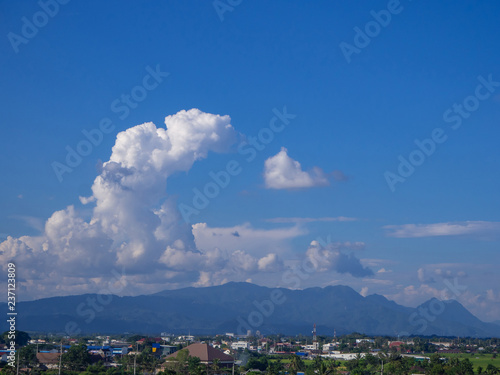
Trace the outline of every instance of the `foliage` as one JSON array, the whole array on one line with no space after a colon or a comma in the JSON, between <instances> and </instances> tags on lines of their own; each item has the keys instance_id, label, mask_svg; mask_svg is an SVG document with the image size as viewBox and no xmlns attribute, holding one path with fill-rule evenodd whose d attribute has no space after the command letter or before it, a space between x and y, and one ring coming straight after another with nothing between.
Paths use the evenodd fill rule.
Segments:
<instances>
[{"instance_id":1,"label":"foliage","mask_svg":"<svg viewBox=\"0 0 500 375\"><path fill-rule=\"evenodd\" d=\"M297 374L297 372L305 370L305 364L301 357L295 354L294 353L291 357L289 368L292 374Z\"/></svg>"},{"instance_id":2,"label":"foliage","mask_svg":"<svg viewBox=\"0 0 500 375\"><path fill-rule=\"evenodd\" d=\"M250 358L245 366L247 370L253 369L257 369L265 372L269 365L268 360L266 356L254 356Z\"/></svg>"},{"instance_id":3,"label":"foliage","mask_svg":"<svg viewBox=\"0 0 500 375\"><path fill-rule=\"evenodd\" d=\"M36 349L37 351L36 345L31 344L23 347L19 349L19 361L20 367L32 367L37 365L38 361L36 355Z\"/></svg>"},{"instance_id":4,"label":"foliage","mask_svg":"<svg viewBox=\"0 0 500 375\"><path fill-rule=\"evenodd\" d=\"M178 351L176 357L170 359L166 362L167 366L165 373L172 373L184 375L200 375L206 372L206 367L200 363L200 359L197 357L193 357L189 355L189 351L187 349L183 349Z\"/></svg>"},{"instance_id":5,"label":"foliage","mask_svg":"<svg viewBox=\"0 0 500 375\"><path fill-rule=\"evenodd\" d=\"M15 334L15 338L16 346L19 347L24 346L28 343L31 338L26 332L22 331L17 331L16 329ZM1 335L0 339L0 343L9 344L11 340L9 337L10 331L6 331Z\"/></svg>"},{"instance_id":6,"label":"foliage","mask_svg":"<svg viewBox=\"0 0 500 375\"><path fill-rule=\"evenodd\" d=\"M159 360L152 352L152 351L151 347L147 347L137 356L136 360L136 364L138 368L142 371L150 372L154 372L154 371L159 364Z\"/></svg>"},{"instance_id":7,"label":"foliage","mask_svg":"<svg viewBox=\"0 0 500 375\"><path fill-rule=\"evenodd\" d=\"M275 361L268 361L268 366L266 370L266 373L269 375L277 375L283 372L284 370L284 366L281 360L282 359L279 359Z\"/></svg>"},{"instance_id":8,"label":"foliage","mask_svg":"<svg viewBox=\"0 0 500 375\"><path fill-rule=\"evenodd\" d=\"M91 362L91 357L87 349L86 345L81 344L77 345L71 346L67 352L63 354L61 359L63 367L72 371L84 371Z\"/></svg>"},{"instance_id":9,"label":"foliage","mask_svg":"<svg viewBox=\"0 0 500 375\"><path fill-rule=\"evenodd\" d=\"M133 335L127 338L127 342L135 344L138 341L142 339L147 338L147 336L141 335Z\"/></svg>"}]
</instances>

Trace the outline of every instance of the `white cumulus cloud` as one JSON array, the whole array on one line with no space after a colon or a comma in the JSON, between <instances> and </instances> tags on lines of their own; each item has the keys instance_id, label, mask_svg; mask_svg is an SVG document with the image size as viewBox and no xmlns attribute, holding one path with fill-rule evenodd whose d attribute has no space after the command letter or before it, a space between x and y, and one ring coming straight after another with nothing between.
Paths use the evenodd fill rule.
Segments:
<instances>
[{"instance_id":1,"label":"white cumulus cloud","mask_svg":"<svg viewBox=\"0 0 500 375\"><path fill-rule=\"evenodd\" d=\"M328 179L324 172L319 168L315 167L310 171L303 171L300 163L297 161L289 157L286 148L282 147L279 153L269 158L265 161L264 174L265 186L269 189L287 189L308 188L312 187L325 186L329 185Z\"/></svg>"},{"instance_id":2,"label":"white cumulus cloud","mask_svg":"<svg viewBox=\"0 0 500 375\"><path fill-rule=\"evenodd\" d=\"M348 273L355 277L365 277L373 275L373 271L369 268L362 265L359 259L352 254L346 254L341 250L358 250L364 246L364 244L360 242L353 243L349 242L341 243L339 242L327 244L326 246L321 245L318 241L312 241L306 252L306 256L317 272L321 272L334 271L340 273Z\"/></svg>"},{"instance_id":3,"label":"white cumulus cloud","mask_svg":"<svg viewBox=\"0 0 500 375\"><path fill-rule=\"evenodd\" d=\"M160 286L179 286L196 283L202 284L222 282L233 273L240 275L258 270L260 257L255 257L235 248L223 252L217 249L202 251L197 248L191 226L182 221L174 200L166 195L167 178L176 172L189 170L196 161L207 157L210 152L226 152L237 141L237 134L231 124L229 117L205 113L196 108L165 117L165 127L158 127L151 123L145 123L128 129L118 134L109 160L103 164L100 174L94 179L91 197L79 197L83 204L92 205L91 217L87 219L72 206L53 213L46 223L40 236L9 237L0 244L0 259L4 273L8 262L14 259L19 265L19 284L35 297L64 293L77 293L100 290L101 284L112 278L112 270L123 270L131 280L129 291L144 292L148 285ZM263 259L262 264L270 263Z\"/></svg>"}]
</instances>

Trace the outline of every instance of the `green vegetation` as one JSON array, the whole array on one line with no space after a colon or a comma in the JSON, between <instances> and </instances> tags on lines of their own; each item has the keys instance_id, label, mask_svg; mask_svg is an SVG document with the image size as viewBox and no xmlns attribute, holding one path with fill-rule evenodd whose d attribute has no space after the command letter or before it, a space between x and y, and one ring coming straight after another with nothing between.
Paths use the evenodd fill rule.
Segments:
<instances>
[{"instance_id":1,"label":"green vegetation","mask_svg":"<svg viewBox=\"0 0 500 375\"><path fill-rule=\"evenodd\" d=\"M65 369L72 371L83 371L90 365L91 361L91 357L85 345L75 345L70 348L67 352L62 355L62 364Z\"/></svg>"},{"instance_id":2,"label":"green vegetation","mask_svg":"<svg viewBox=\"0 0 500 375\"><path fill-rule=\"evenodd\" d=\"M485 354L471 353L473 354L465 353L461 353L459 354L441 354L441 357L453 359L453 358L457 358L461 360L468 359L472 362L475 372L480 366L484 371L490 364L500 369L500 358L495 354Z\"/></svg>"},{"instance_id":3,"label":"green vegetation","mask_svg":"<svg viewBox=\"0 0 500 375\"><path fill-rule=\"evenodd\" d=\"M23 346L27 344L30 339L30 337L28 333L21 331L17 331L16 329L15 334L15 340L16 346ZM10 341L9 337L11 333L12 332L6 331L0 336L0 344L6 344L10 343L11 339Z\"/></svg>"},{"instance_id":4,"label":"green vegetation","mask_svg":"<svg viewBox=\"0 0 500 375\"><path fill-rule=\"evenodd\" d=\"M273 347L278 347L282 354L267 354L246 350L236 351L236 357L244 362L235 368L235 375L252 370L248 375L295 375L299 372L303 372L307 375L339 375L347 373L351 375L410 375L415 374L438 375L500 375L499 339L420 338L416 337L403 342L389 337L377 337L369 340L359 341L369 337L356 333L336 338L320 337L319 345L335 341L336 349L348 353L357 353L353 360L337 360L310 355L307 359L293 352L303 351L304 345L310 344L311 338L306 336L284 337L278 335L266 341L257 336L247 338L249 345L268 351ZM226 368L216 360L210 365L202 364L199 358L190 356L185 347L190 342L175 342L178 352L176 358L166 358L158 352L153 352L152 347L159 339L138 335L119 338L138 353L108 358L100 357L95 354L90 354L86 345L78 344L71 340L73 344L61 357L61 375L132 375L135 367L136 374L181 375L228 375L232 373L232 368ZM24 332L19 332L18 336L24 344L18 347L20 371L28 375L59 375L58 363L49 369L38 363L36 351L42 347L46 350L59 350L60 343L69 340L60 336L42 337L47 343L37 344L27 344L30 336ZM232 337L203 337L206 342L210 341L226 348L231 346ZM0 367L0 375L15 375L17 369L2 363ZM80 342L97 343L107 337L80 337ZM441 349L451 349L460 353L441 353ZM4 340L6 332L0 338Z\"/></svg>"}]
</instances>

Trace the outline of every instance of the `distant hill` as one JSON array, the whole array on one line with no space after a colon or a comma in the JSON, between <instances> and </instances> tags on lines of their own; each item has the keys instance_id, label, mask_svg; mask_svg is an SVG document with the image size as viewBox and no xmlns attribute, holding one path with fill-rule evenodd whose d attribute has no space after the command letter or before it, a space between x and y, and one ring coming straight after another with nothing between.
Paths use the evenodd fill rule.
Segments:
<instances>
[{"instance_id":1,"label":"distant hill","mask_svg":"<svg viewBox=\"0 0 500 375\"><path fill-rule=\"evenodd\" d=\"M244 333L249 329L254 332L259 330L263 333L304 334L309 335L315 322L319 334L329 335L356 332L375 335L425 335L487 337L500 337L500 325L482 322L456 301L441 301L432 299L415 308L405 307L378 295L362 296L348 286L331 286L323 288L311 288L303 290L275 289L244 283L231 282L220 286L201 288L187 288L163 291L155 294L132 297L107 296L92 294L50 298L17 303L17 328L21 330L72 334L79 333L137 333L158 334L162 332L208 334L229 332ZM6 322L0 322L0 329L7 330ZM4 302L1 307L7 309Z\"/></svg>"}]
</instances>

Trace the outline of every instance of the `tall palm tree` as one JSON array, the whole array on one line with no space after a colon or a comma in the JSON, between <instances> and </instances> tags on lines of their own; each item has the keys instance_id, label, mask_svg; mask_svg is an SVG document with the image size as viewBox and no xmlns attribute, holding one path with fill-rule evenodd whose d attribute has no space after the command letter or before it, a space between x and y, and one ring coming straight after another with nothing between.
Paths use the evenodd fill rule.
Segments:
<instances>
[{"instance_id":1,"label":"tall palm tree","mask_svg":"<svg viewBox=\"0 0 500 375\"><path fill-rule=\"evenodd\" d=\"M294 354L295 355L292 355L290 363L290 370L291 370L293 374L298 374L296 373L304 368L304 363L302 360L298 355Z\"/></svg>"},{"instance_id":2,"label":"tall palm tree","mask_svg":"<svg viewBox=\"0 0 500 375\"><path fill-rule=\"evenodd\" d=\"M313 363L313 367L315 370L319 370L323 361L321 356L316 356L314 359Z\"/></svg>"},{"instance_id":3,"label":"tall palm tree","mask_svg":"<svg viewBox=\"0 0 500 375\"><path fill-rule=\"evenodd\" d=\"M219 367L220 360L218 358L214 358L213 362L211 367L213 374L217 374L218 370L219 372L220 366Z\"/></svg>"}]
</instances>

